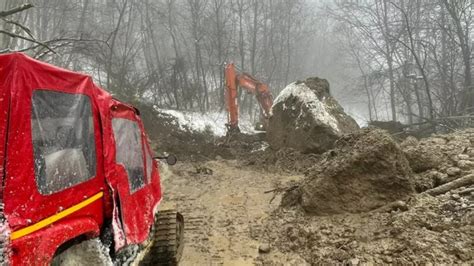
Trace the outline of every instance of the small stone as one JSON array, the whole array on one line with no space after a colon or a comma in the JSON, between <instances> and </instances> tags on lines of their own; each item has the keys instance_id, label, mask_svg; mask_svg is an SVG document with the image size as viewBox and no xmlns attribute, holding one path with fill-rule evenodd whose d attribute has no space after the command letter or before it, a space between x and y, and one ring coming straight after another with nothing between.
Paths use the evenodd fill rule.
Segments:
<instances>
[{"instance_id":1,"label":"small stone","mask_svg":"<svg viewBox=\"0 0 474 266\"><path fill-rule=\"evenodd\" d=\"M460 199L460 195L456 193L455 193L451 195L451 198L458 201Z\"/></svg>"},{"instance_id":2,"label":"small stone","mask_svg":"<svg viewBox=\"0 0 474 266\"><path fill-rule=\"evenodd\" d=\"M461 160L456 163L459 168L464 169L469 169L474 168L474 162L466 160Z\"/></svg>"},{"instance_id":3,"label":"small stone","mask_svg":"<svg viewBox=\"0 0 474 266\"><path fill-rule=\"evenodd\" d=\"M405 201L399 200L400 201L396 201L394 207L395 210L407 211L408 209L408 207Z\"/></svg>"},{"instance_id":4,"label":"small stone","mask_svg":"<svg viewBox=\"0 0 474 266\"><path fill-rule=\"evenodd\" d=\"M471 157L469 155L465 154L459 154L458 157L460 160L467 160Z\"/></svg>"},{"instance_id":5,"label":"small stone","mask_svg":"<svg viewBox=\"0 0 474 266\"><path fill-rule=\"evenodd\" d=\"M218 160L222 160L223 158L219 155L218 155L214 157L216 158L214 159Z\"/></svg>"},{"instance_id":6,"label":"small stone","mask_svg":"<svg viewBox=\"0 0 474 266\"><path fill-rule=\"evenodd\" d=\"M360 260L356 258L352 258L354 259L350 259L348 263L350 266L360 265L358 264L360 264Z\"/></svg>"},{"instance_id":7,"label":"small stone","mask_svg":"<svg viewBox=\"0 0 474 266\"><path fill-rule=\"evenodd\" d=\"M458 175L461 171L462 170L456 167L451 167L447 169L446 172L449 176L453 176Z\"/></svg>"},{"instance_id":8,"label":"small stone","mask_svg":"<svg viewBox=\"0 0 474 266\"><path fill-rule=\"evenodd\" d=\"M258 249L259 253L269 253L270 251L270 245L268 244L261 244Z\"/></svg>"},{"instance_id":9,"label":"small stone","mask_svg":"<svg viewBox=\"0 0 474 266\"><path fill-rule=\"evenodd\" d=\"M436 137L437 138L431 138L430 141L435 144L444 145L446 144L446 140L445 139Z\"/></svg>"},{"instance_id":10,"label":"small stone","mask_svg":"<svg viewBox=\"0 0 474 266\"><path fill-rule=\"evenodd\" d=\"M328 235L332 232L331 231L327 229L323 229L322 231L321 229L321 233L326 234L324 235Z\"/></svg>"},{"instance_id":11,"label":"small stone","mask_svg":"<svg viewBox=\"0 0 474 266\"><path fill-rule=\"evenodd\" d=\"M458 156L457 155L453 155L451 158L452 161L457 162L460 160Z\"/></svg>"},{"instance_id":12,"label":"small stone","mask_svg":"<svg viewBox=\"0 0 474 266\"><path fill-rule=\"evenodd\" d=\"M446 244L448 241L443 237L442 236L439 240L440 243Z\"/></svg>"},{"instance_id":13,"label":"small stone","mask_svg":"<svg viewBox=\"0 0 474 266\"><path fill-rule=\"evenodd\" d=\"M358 242L354 240L355 241L353 241L349 244L350 248L354 249L358 247Z\"/></svg>"}]
</instances>

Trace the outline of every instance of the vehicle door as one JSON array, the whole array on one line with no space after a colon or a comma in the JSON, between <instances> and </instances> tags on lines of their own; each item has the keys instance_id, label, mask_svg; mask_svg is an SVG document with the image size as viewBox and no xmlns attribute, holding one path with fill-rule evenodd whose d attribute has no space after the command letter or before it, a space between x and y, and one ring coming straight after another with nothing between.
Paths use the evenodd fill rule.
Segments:
<instances>
[{"instance_id":1,"label":"vehicle door","mask_svg":"<svg viewBox=\"0 0 474 266\"><path fill-rule=\"evenodd\" d=\"M113 112L112 119L112 129L115 142L115 182L114 189L118 194L118 205L120 221L128 244L133 243L142 243L148 236L149 230L154 220L154 210L161 197L159 186L159 179L152 180L153 163L145 139L145 135L143 131L143 126L137 114L131 111Z\"/></svg>"}]
</instances>

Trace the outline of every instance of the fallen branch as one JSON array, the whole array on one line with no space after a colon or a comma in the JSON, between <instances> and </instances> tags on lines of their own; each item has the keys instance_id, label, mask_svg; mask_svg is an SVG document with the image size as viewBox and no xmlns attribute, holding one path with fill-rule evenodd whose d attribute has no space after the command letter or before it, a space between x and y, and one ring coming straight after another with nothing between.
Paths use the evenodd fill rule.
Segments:
<instances>
[{"instance_id":1,"label":"fallen branch","mask_svg":"<svg viewBox=\"0 0 474 266\"><path fill-rule=\"evenodd\" d=\"M0 11L0 18L12 15L16 13L21 12L28 9L33 7L33 5L29 3L27 3L9 10L4 11Z\"/></svg>"},{"instance_id":2,"label":"fallen branch","mask_svg":"<svg viewBox=\"0 0 474 266\"><path fill-rule=\"evenodd\" d=\"M271 193L273 193L273 195L269 202L270 203L272 203L274 199L275 199L278 194L289 192L294 190L300 187L298 186L300 185L292 185L294 186L282 187L278 187L274 189L266 191L264 191L264 194Z\"/></svg>"},{"instance_id":3,"label":"fallen branch","mask_svg":"<svg viewBox=\"0 0 474 266\"><path fill-rule=\"evenodd\" d=\"M459 195L470 194L468 193L474 192L474 187L470 187L472 188L467 188L458 192Z\"/></svg>"},{"instance_id":4,"label":"fallen branch","mask_svg":"<svg viewBox=\"0 0 474 266\"><path fill-rule=\"evenodd\" d=\"M474 184L474 174L470 174L463 177L457 179L448 183L442 185L432 189L426 190L424 193L434 196L438 195L443 194L454 189Z\"/></svg>"}]
</instances>

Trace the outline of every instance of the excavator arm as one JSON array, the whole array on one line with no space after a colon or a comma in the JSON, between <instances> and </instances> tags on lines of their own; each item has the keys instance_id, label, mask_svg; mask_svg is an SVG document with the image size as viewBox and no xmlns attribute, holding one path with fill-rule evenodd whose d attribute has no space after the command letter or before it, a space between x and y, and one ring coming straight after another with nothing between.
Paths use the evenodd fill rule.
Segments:
<instances>
[{"instance_id":1,"label":"excavator arm","mask_svg":"<svg viewBox=\"0 0 474 266\"><path fill-rule=\"evenodd\" d=\"M239 131L238 123L239 111L237 99L238 95L238 88L241 88L256 96L258 102L263 114L263 122L265 129L271 114L271 108L273 104L273 98L268 86L249 74L243 73L238 74L233 63L228 63L225 68L226 91L225 95L228 113L228 122L227 126L229 131Z\"/></svg>"}]
</instances>

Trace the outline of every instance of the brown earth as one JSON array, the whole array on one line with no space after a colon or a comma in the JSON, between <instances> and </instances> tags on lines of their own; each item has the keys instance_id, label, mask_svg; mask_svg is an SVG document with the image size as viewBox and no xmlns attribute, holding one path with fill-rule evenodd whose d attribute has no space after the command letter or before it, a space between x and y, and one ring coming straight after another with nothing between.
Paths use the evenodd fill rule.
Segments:
<instances>
[{"instance_id":1,"label":"brown earth","mask_svg":"<svg viewBox=\"0 0 474 266\"><path fill-rule=\"evenodd\" d=\"M164 194L163 209L173 205L183 212L186 220L186 244L181 265L304 265L324 263L334 264L339 263L355 265L362 263L384 264L389 263L409 264L418 263L474 263L474 185L469 185L435 196L421 192L464 176L474 171L474 129L418 140L411 138L400 144L395 143L387 134L377 130L366 130L345 137L337 142L334 150L321 155L309 155L290 149L276 151L264 146L259 150L257 141L249 147L239 150L240 139L224 148L238 150L233 153L236 159L228 160L221 158L204 161L184 161L173 167L161 169ZM329 182L340 186L334 186L318 183L335 190L314 202L314 208L324 210L325 216L310 214L299 205L288 206L292 200L285 191L296 191L308 184L305 194L322 190L313 181L323 177ZM428 160L429 167L421 165L423 161L413 154L436 157ZM434 164L437 158L441 158L441 163ZM353 203L340 198L354 199ZM417 191L410 187L412 182ZM246 155L243 150L251 150Z\"/></svg>"},{"instance_id":2,"label":"brown earth","mask_svg":"<svg viewBox=\"0 0 474 266\"><path fill-rule=\"evenodd\" d=\"M346 135L337 141L334 149L324 155L320 164L312 168L308 178L301 185L299 190L301 191L300 204L308 212L320 215L324 215L351 212L359 212L371 210L396 200L404 198L414 192L410 166L404 154L396 142L384 131L376 129L366 129L359 132Z\"/></svg>"},{"instance_id":3,"label":"brown earth","mask_svg":"<svg viewBox=\"0 0 474 266\"><path fill-rule=\"evenodd\" d=\"M325 154L306 153L292 148L277 149L268 146L261 136L241 135L225 138L174 128L172 118L164 116L159 123L169 123L154 139L159 140L158 151L175 149L182 160L174 167L161 166L164 197L161 208L175 207L185 215L185 249L181 265L266 265L359 264L363 263L382 264L390 263L404 264L439 263L443 264L474 263L474 184L468 184L437 195L428 195L429 190L474 173L474 129L420 139L409 137L398 143L386 131L367 129L341 136Z\"/></svg>"}]
</instances>

